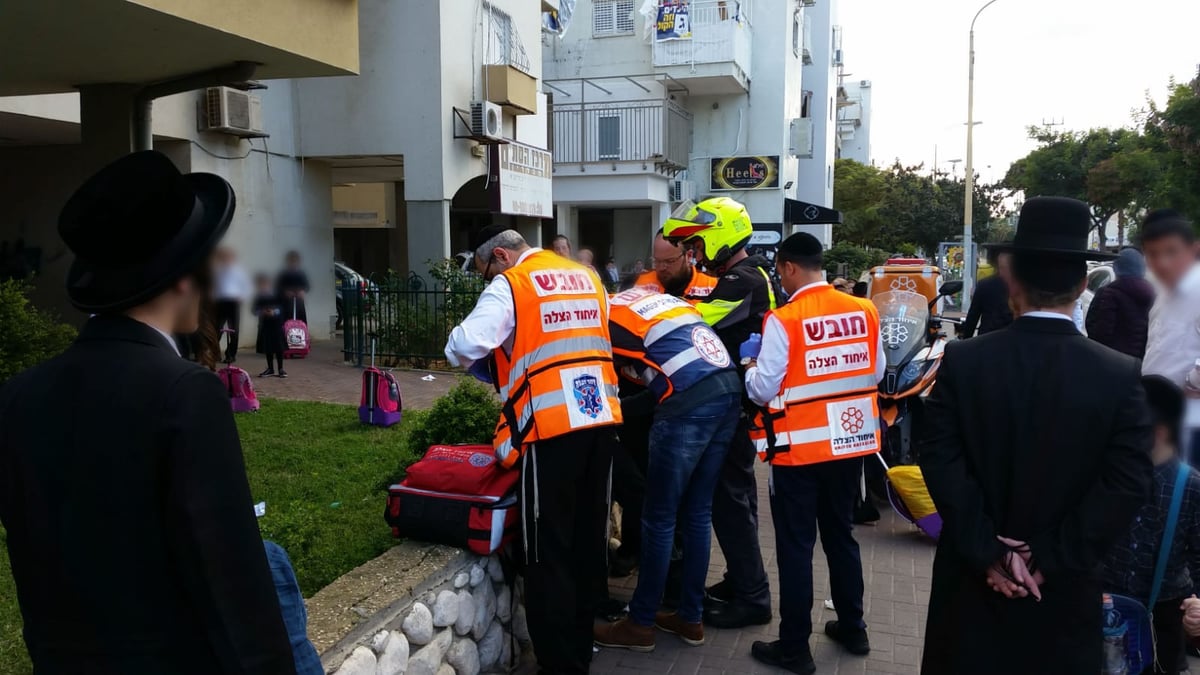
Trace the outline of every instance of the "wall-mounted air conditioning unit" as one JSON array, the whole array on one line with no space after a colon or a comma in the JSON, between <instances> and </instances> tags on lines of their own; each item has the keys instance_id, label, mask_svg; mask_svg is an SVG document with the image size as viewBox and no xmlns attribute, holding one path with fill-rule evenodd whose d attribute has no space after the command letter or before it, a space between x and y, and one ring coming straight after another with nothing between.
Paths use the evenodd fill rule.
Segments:
<instances>
[{"instance_id":1,"label":"wall-mounted air conditioning unit","mask_svg":"<svg viewBox=\"0 0 1200 675\"><path fill-rule=\"evenodd\" d=\"M676 179L671 181L669 185L670 191L670 200L674 203L679 203L695 199L696 186L693 181L685 179Z\"/></svg>"},{"instance_id":2,"label":"wall-mounted air conditioning unit","mask_svg":"<svg viewBox=\"0 0 1200 675\"><path fill-rule=\"evenodd\" d=\"M789 154L801 158L811 158L813 154L813 143L814 127L812 118L796 118L791 120L789 132Z\"/></svg>"},{"instance_id":3,"label":"wall-mounted air conditioning unit","mask_svg":"<svg viewBox=\"0 0 1200 675\"><path fill-rule=\"evenodd\" d=\"M262 122L262 99L256 95L233 88L220 86L206 88L199 128L203 131L215 131L243 137L264 137Z\"/></svg>"},{"instance_id":4,"label":"wall-mounted air conditioning unit","mask_svg":"<svg viewBox=\"0 0 1200 675\"><path fill-rule=\"evenodd\" d=\"M485 100L471 101L470 113L471 133L477 137L498 140L502 139L502 111L500 106L495 103Z\"/></svg>"}]
</instances>

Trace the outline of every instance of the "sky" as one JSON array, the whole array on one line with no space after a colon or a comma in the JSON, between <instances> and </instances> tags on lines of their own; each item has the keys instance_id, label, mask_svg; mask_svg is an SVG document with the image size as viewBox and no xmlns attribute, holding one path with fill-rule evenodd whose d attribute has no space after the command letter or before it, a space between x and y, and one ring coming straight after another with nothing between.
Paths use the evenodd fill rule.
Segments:
<instances>
[{"instance_id":1,"label":"sky","mask_svg":"<svg viewBox=\"0 0 1200 675\"><path fill-rule=\"evenodd\" d=\"M1131 110L1144 108L1147 93L1161 103L1165 98L1170 78L1188 82L1200 63L1200 3L1193 0L998 0L981 14L976 24L975 113L974 164L983 181L1000 180L1011 162L1027 154L1036 144L1027 138L1026 127L1044 122L1062 122L1061 130L1133 125ZM964 164L951 165L948 160L965 158L968 33L972 16L987 0L837 0L838 23L842 25L846 80L872 80L871 145L875 165L890 165L897 157L906 164L932 165L936 151L941 171L964 173Z\"/></svg>"}]
</instances>

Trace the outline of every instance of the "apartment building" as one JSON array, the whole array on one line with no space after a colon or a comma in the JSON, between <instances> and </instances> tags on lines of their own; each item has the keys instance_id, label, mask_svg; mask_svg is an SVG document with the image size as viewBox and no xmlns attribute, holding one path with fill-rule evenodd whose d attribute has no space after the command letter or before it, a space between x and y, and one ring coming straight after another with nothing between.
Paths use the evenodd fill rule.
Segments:
<instances>
[{"instance_id":1,"label":"apartment building","mask_svg":"<svg viewBox=\"0 0 1200 675\"><path fill-rule=\"evenodd\" d=\"M873 160L870 143L871 123L871 80L853 80L845 77L838 90L837 131L839 138L839 157L853 160L870 166Z\"/></svg>"},{"instance_id":2,"label":"apartment building","mask_svg":"<svg viewBox=\"0 0 1200 675\"><path fill-rule=\"evenodd\" d=\"M829 241L827 222L838 218L831 209L832 187L822 188L834 157L832 22L832 0L703 0L679 1L590 0L577 3L570 24L562 35L544 37L544 91L550 100L554 176L555 230L621 264L647 256L652 236L679 201L723 194L745 202L757 230L756 241L771 243L799 228L811 229ZM829 77L808 76L810 67L828 62ZM815 36L828 33L824 43Z\"/></svg>"},{"instance_id":3,"label":"apartment building","mask_svg":"<svg viewBox=\"0 0 1200 675\"><path fill-rule=\"evenodd\" d=\"M181 2L177 0L99 0L68 9L63 3L16 0L0 5L0 62L22 67L0 69L0 231L0 241L21 241L38 269L36 302L81 320L68 306L61 286L70 257L56 235L57 213L75 186L103 163L139 147L155 147L170 156L182 170L220 173L234 186L238 207L228 238L250 270L275 271L288 249L301 252L313 283L308 310L313 336L328 334L325 318L334 314L333 260L343 260L364 273L392 270L426 275L426 260L445 258L464 248L472 230L495 219L511 223L536 241L552 209L546 102L539 90L544 13L558 10L558 0L281 0Z\"/></svg>"}]
</instances>

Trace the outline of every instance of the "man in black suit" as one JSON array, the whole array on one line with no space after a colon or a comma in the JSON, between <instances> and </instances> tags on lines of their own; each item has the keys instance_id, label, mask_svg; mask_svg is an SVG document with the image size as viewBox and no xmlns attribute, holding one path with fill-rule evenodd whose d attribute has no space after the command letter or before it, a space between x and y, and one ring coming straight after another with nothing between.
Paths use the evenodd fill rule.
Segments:
<instances>
[{"instance_id":1,"label":"man in black suit","mask_svg":"<svg viewBox=\"0 0 1200 675\"><path fill-rule=\"evenodd\" d=\"M1073 199L1030 198L1022 208L1015 241L1001 249L1012 251L1012 294L1020 317L1008 329L948 345L935 387L927 402L925 428L920 443L920 466L944 525L935 558L922 673L1096 673L1101 668L1101 592L1096 567L1150 493L1152 429L1140 380L1140 362L1082 337L1071 320L1073 307L1084 286L1087 259L1106 257L1086 250L1090 218L1087 205Z\"/></svg>"},{"instance_id":2,"label":"man in black suit","mask_svg":"<svg viewBox=\"0 0 1200 675\"><path fill-rule=\"evenodd\" d=\"M1009 302L1009 293L1008 280L1010 273L1010 253L992 250L990 258L995 268L994 274L979 281L975 289L967 316L958 332L960 337L965 339L974 336L977 328L980 335L1003 328L1012 323L1013 317Z\"/></svg>"},{"instance_id":3,"label":"man in black suit","mask_svg":"<svg viewBox=\"0 0 1200 675\"><path fill-rule=\"evenodd\" d=\"M94 314L67 352L13 378L0 391L0 511L23 617L25 641L36 672L124 674L295 674L294 661L254 513L237 434L225 389L213 373L179 357L170 335L197 331L201 299L206 297L210 254L233 218L234 194L228 183L214 174L181 174L164 155L149 150L124 157L94 175L70 198L59 218L59 233L76 257L67 278L68 297L78 310Z\"/></svg>"}]
</instances>

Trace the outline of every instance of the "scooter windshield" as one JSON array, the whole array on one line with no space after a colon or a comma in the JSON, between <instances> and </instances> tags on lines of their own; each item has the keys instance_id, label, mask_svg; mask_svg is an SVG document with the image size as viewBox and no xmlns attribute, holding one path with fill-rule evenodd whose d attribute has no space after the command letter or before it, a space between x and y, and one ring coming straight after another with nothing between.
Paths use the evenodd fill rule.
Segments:
<instances>
[{"instance_id":1,"label":"scooter windshield","mask_svg":"<svg viewBox=\"0 0 1200 675\"><path fill-rule=\"evenodd\" d=\"M926 297L919 293L908 291L888 291L872 298L879 311L881 323L880 333L888 368L902 366L917 351L924 345L928 328L929 310Z\"/></svg>"}]
</instances>

